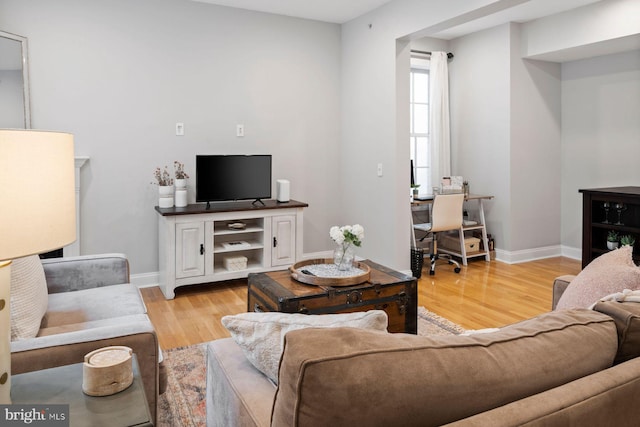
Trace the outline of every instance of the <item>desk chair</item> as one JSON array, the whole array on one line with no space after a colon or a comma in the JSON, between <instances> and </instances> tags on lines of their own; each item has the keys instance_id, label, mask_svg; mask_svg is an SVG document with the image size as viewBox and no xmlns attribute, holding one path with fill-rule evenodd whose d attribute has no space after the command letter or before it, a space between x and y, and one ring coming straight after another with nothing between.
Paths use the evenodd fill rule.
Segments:
<instances>
[{"instance_id":1,"label":"desk chair","mask_svg":"<svg viewBox=\"0 0 640 427\"><path fill-rule=\"evenodd\" d=\"M430 256L430 275L434 275L436 263L438 259L446 259L448 263L455 265L454 272L459 273L461 269L459 263L452 259L450 255L446 254L438 254L437 249L437 236L438 232L450 231L457 230L462 233L463 217L463 204L465 195L462 193L458 194L444 194L435 196L432 208L431 217L431 223L415 224L413 229L427 233L420 240L422 241L431 234L433 235L432 244L432 248Z\"/></svg>"}]
</instances>

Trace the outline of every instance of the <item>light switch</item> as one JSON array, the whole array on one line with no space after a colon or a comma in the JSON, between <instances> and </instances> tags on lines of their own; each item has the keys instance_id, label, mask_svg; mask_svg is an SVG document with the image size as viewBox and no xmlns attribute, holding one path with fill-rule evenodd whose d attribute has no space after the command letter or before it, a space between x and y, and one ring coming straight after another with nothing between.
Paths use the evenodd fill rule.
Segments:
<instances>
[{"instance_id":1,"label":"light switch","mask_svg":"<svg viewBox=\"0 0 640 427\"><path fill-rule=\"evenodd\" d=\"M244 126L243 124L239 124L237 125L237 129L236 136L239 137L244 137Z\"/></svg>"},{"instance_id":2,"label":"light switch","mask_svg":"<svg viewBox=\"0 0 640 427\"><path fill-rule=\"evenodd\" d=\"M383 167L382 163L378 163L377 168L377 175L378 177L382 177L383 175Z\"/></svg>"},{"instance_id":3,"label":"light switch","mask_svg":"<svg viewBox=\"0 0 640 427\"><path fill-rule=\"evenodd\" d=\"M184 136L184 123L180 122L177 122L176 125L176 136Z\"/></svg>"}]
</instances>

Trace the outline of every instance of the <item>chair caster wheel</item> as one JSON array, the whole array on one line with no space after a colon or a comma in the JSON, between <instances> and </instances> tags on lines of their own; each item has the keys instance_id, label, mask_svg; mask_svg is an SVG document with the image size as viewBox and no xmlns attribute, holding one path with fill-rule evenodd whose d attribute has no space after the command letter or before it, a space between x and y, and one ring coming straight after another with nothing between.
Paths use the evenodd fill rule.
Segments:
<instances>
[{"instance_id":1,"label":"chair caster wheel","mask_svg":"<svg viewBox=\"0 0 640 427\"><path fill-rule=\"evenodd\" d=\"M461 269L458 267L457 266L454 270L455 273L460 273Z\"/></svg>"},{"instance_id":2,"label":"chair caster wheel","mask_svg":"<svg viewBox=\"0 0 640 427\"><path fill-rule=\"evenodd\" d=\"M435 275L435 271L431 270L429 272L430 275Z\"/></svg>"}]
</instances>

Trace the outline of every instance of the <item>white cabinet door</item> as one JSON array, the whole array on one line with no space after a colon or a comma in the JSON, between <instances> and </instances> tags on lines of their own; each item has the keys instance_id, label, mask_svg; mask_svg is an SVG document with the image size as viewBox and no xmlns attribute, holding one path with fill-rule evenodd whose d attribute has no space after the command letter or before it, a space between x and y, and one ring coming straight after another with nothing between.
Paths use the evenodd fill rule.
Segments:
<instances>
[{"instance_id":1,"label":"white cabinet door","mask_svg":"<svg viewBox=\"0 0 640 427\"><path fill-rule=\"evenodd\" d=\"M204 222L194 222L192 223L180 223L176 224L176 278L184 278L204 275L204 234L205 236Z\"/></svg>"},{"instance_id":2,"label":"white cabinet door","mask_svg":"<svg viewBox=\"0 0 640 427\"><path fill-rule=\"evenodd\" d=\"M272 218L272 256L271 265L275 266L290 265L296 262L295 256L296 252L295 244L296 228L296 215L283 215Z\"/></svg>"}]
</instances>

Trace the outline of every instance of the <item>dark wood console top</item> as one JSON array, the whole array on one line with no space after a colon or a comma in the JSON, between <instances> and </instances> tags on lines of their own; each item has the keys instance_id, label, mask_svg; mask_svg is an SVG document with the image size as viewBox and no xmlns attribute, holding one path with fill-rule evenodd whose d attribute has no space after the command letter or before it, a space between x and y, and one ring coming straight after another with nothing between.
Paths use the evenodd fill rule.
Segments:
<instances>
[{"instance_id":1,"label":"dark wood console top","mask_svg":"<svg viewBox=\"0 0 640 427\"><path fill-rule=\"evenodd\" d=\"M214 213L241 211L256 211L270 209L275 209L298 208L308 207L307 203L294 200L287 202L279 202L273 199L263 200L264 205L250 201L214 202L210 203L209 210L206 203L191 204L184 207L161 208L155 205L155 209L161 216L167 216Z\"/></svg>"},{"instance_id":2,"label":"dark wood console top","mask_svg":"<svg viewBox=\"0 0 640 427\"><path fill-rule=\"evenodd\" d=\"M623 195L640 196L640 187L636 186L625 186L621 187L598 188L592 189L579 189L579 193L606 193L608 194L615 193Z\"/></svg>"}]
</instances>

